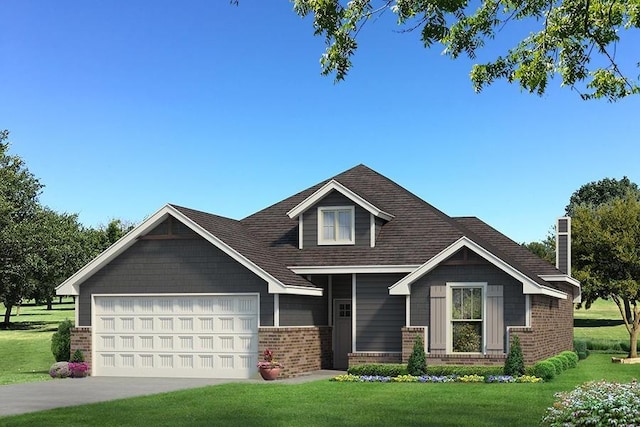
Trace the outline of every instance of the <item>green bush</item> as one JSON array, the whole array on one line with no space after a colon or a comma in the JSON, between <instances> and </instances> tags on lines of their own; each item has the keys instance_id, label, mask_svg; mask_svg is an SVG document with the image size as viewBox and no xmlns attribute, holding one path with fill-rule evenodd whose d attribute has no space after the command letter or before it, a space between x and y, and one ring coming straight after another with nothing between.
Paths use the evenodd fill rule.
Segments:
<instances>
[{"instance_id":1,"label":"green bush","mask_svg":"<svg viewBox=\"0 0 640 427\"><path fill-rule=\"evenodd\" d=\"M429 366L427 369L427 375L434 376L447 376L451 375L464 376L470 375L491 376L498 376L504 374L502 366L466 366L444 365L442 366Z\"/></svg>"},{"instance_id":2,"label":"green bush","mask_svg":"<svg viewBox=\"0 0 640 427\"><path fill-rule=\"evenodd\" d=\"M52 335L51 344L51 350L57 362L67 362L70 358L70 344L71 328L73 327L73 323L68 319L63 321L59 324L58 331Z\"/></svg>"},{"instance_id":3,"label":"green bush","mask_svg":"<svg viewBox=\"0 0 640 427\"><path fill-rule=\"evenodd\" d=\"M387 376L394 377L408 374L407 366L403 364L366 364L353 366L348 369L348 374L359 376Z\"/></svg>"},{"instance_id":4,"label":"green bush","mask_svg":"<svg viewBox=\"0 0 640 427\"><path fill-rule=\"evenodd\" d=\"M553 379L556 375L556 370L555 366L552 362L547 359L547 360L540 361L535 364L532 369L532 373L537 377L541 378L546 381Z\"/></svg>"},{"instance_id":5,"label":"green bush","mask_svg":"<svg viewBox=\"0 0 640 427\"><path fill-rule=\"evenodd\" d=\"M85 361L83 352L79 349L76 349L70 360L70 362L77 363L83 362Z\"/></svg>"},{"instance_id":6,"label":"green bush","mask_svg":"<svg viewBox=\"0 0 640 427\"><path fill-rule=\"evenodd\" d=\"M583 360L587 358L588 354L588 345L586 340L574 340L574 348L579 358L579 360Z\"/></svg>"},{"instance_id":7,"label":"green bush","mask_svg":"<svg viewBox=\"0 0 640 427\"><path fill-rule=\"evenodd\" d=\"M408 361L407 370L410 375L416 376L425 375L427 367L426 360L426 354L424 348L424 342L421 336L417 335L415 339L412 353Z\"/></svg>"},{"instance_id":8,"label":"green bush","mask_svg":"<svg viewBox=\"0 0 640 427\"><path fill-rule=\"evenodd\" d=\"M577 367L579 359L579 357L576 352L572 351L563 351L560 355L565 357L568 360L569 364L569 368L573 368Z\"/></svg>"},{"instance_id":9,"label":"green bush","mask_svg":"<svg viewBox=\"0 0 640 427\"><path fill-rule=\"evenodd\" d=\"M547 359L546 360L552 363L554 366L556 374L557 375L561 374L565 369L564 368L564 363L561 359L556 356L554 356Z\"/></svg>"},{"instance_id":10,"label":"green bush","mask_svg":"<svg viewBox=\"0 0 640 427\"><path fill-rule=\"evenodd\" d=\"M523 356L520 341L517 335L513 337L509 351L509 352L505 361L504 370L504 375L519 376L523 375L525 372L525 368Z\"/></svg>"}]
</instances>

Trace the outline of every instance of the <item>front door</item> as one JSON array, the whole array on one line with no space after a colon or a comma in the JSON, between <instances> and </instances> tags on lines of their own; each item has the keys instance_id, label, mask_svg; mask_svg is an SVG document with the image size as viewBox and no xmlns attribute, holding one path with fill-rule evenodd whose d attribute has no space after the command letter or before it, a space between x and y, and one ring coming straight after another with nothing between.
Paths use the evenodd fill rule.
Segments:
<instances>
[{"instance_id":1,"label":"front door","mask_svg":"<svg viewBox=\"0 0 640 427\"><path fill-rule=\"evenodd\" d=\"M352 323L351 319L352 311L351 299L335 299L333 306L334 355L334 369L346 370L348 367L348 353L352 352Z\"/></svg>"}]
</instances>

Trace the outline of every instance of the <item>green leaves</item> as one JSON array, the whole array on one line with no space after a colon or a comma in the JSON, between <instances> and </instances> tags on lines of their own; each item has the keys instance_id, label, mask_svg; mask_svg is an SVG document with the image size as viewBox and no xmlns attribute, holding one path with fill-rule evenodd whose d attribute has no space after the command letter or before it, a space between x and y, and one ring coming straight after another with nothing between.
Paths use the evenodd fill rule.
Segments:
<instances>
[{"instance_id":1,"label":"green leaves","mask_svg":"<svg viewBox=\"0 0 640 427\"><path fill-rule=\"evenodd\" d=\"M438 43L444 46L444 52L454 58L463 53L474 60L488 39L501 37L503 27L518 25L531 30L530 34L493 60L473 66L470 75L474 89L478 92L498 79L504 79L531 93L544 94L552 78L559 76L561 85L575 89L584 100L603 98L614 101L640 92L640 78L632 70L622 69L615 56L617 44L624 30L640 28L640 2L636 0L482 0L473 4L465 0L397 0L393 1L353 0L345 3L337 0L293 0L295 12L301 16L314 15L314 33L325 37L327 48L321 59L322 75L335 74L336 81L344 80L352 65L351 59L357 48L356 38L367 20L387 10L397 15L399 25L408 26L407 32L421 27L421 38L426 48Z\"/></svg>"}]
</instances>

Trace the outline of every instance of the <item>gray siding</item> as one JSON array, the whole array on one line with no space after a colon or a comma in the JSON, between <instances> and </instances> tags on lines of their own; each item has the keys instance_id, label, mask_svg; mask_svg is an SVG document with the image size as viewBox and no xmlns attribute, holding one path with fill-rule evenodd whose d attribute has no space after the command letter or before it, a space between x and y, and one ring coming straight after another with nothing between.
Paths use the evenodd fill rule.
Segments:
<instances>
[{"instance_id":1,"label":"gray siding","mask_svg":"<svg viewBox=\"0 0 640 427\"><path fill-rule=\"evenodd\" d=\"M351 200L336 191L332 191L327 196L303 213L303 248L318 247L318 218L317 211L318 207L345 206L355 206L355 246L370 246L370 213L358 206Z\"/></svg>"},{"instance_id":2,"label":"gray siding","mask_svg":"<svg viewBox=\"0 0 640 427\"><path fill-rule=\"evenodd\" d=\"M568 245L569 238L566 234L564 235L558 235L558 247L557 268L561 271L566 274L569 270L569 266Z\"/></svg>"},{"instance_id":3,"label":"gray siding","mask_svg":"<svg viewBox=\"0 0 640 427\"><path fill-rule=\"evenodd\" d=\"M264 326L273 326L273 296L269 295L266 282L215 247L201 238L196 239L156 240L140 240L122 254L80 285L79 308L79 318L80 326L91 326L91 294L171 293L260 293L260 323Z\"/></svg>"},{"instance_id":4,"label":"gray siding","mask_svg":"<svg viewBox=\"0 0 640 427\"><path fill-rule=\"evenodd\" d=\"M418 280L411 287L411 311L410 320L412 326L429 326L430 336L429 348L434 350L434 343L439 350L441 345L440 341L444 334L444 330L440 330L446 327L446 316L443 322L433 325L434 319L439 319L440 314L432 313L433 287L446 286L446 282L485 282L489 285L501 285L503 289L502 312L502 326L525 326L525 297L522 291L522 284L493 265L440 266ZM500 319L492 317L491 321L499 325Z\"/></svg>"},{"instance_id":5,"label":"gray siding","mask_svg":"<svg viewBox=\"0 0 640 427\"><path fill-rule=\"evenodd\" d=\"M405 296L389 296L388 287L401 279L404 275L386 274L358 274L356 278L356 351L387 352L402 352L402 338L401 329L405 324Z\"/></svg>"},{"instance_id":6,"label":"gray siding","mask_svg":"<svg viewBox=\"0 0 640 427\"><path fill-rule=\"evenodd\" d=\"M279 298L280 302L280 326L323 326L328 325L328 313L327 290L326 286L323 286L323 297L281 294Z\"/></svg>"}]
</instances>

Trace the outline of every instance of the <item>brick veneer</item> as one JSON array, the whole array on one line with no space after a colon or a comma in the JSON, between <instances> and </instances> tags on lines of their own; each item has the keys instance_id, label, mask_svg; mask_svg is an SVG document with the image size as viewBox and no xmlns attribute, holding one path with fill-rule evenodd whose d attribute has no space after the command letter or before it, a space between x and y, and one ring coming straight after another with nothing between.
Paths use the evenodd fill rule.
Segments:
<instances>
[{"instance_id":1,"label":"brick veneer","mask_svg":"<svg viewBox=\"0 0 640 427\"><path fill-rule=\"evenodd\" d=\"M425 327L402 327L402 362L407 363L413 351L413 347L417 335L422 336L423 342L427 343L428 339L425 335Z\"/></svg>"},{"instance_id":2,"label":"brick veneer","mask_svg":"<svg viewBox=\"0 0 640 427\"><path fill-rule=\"evenodd\" d=\"M70 346L70 355L73 356L74 352L78 349L82 351L86 362L88 364L89 368L88 372L91 373L92 350L91 327L77 327L71 329Z\"/></svg>"},{"instance_id":3,"label":"brick veneer","mask_svg":"<svg viewBox=\"0 0 640 427\"><path fill-rule=\"evenodd\" d=\"M280 377L291 377L303 373L323 369L332 369L332 328L328 326L320 327L259 327L259 359L261 359L263 351L268 348L274 352L274 357L285 366Z\"/></svg>"},{"instance_id":4,"label":"brick veneer","mask_svg":"<svg viewBox=\"0 0 640 427\"><path fill-rule=\"evenodd\" d=\"M402 354L398 352L399 353L392 353L380 352L378 353L348 353L349 368L350 367L357 365L375 363L402 363Z\"/></svg>"}]
</instances>

